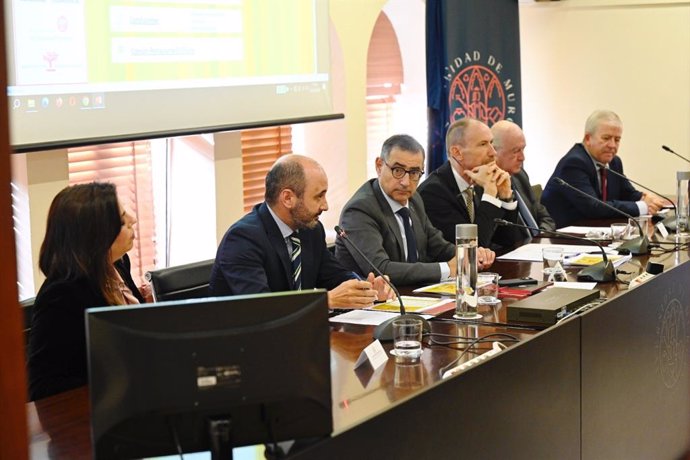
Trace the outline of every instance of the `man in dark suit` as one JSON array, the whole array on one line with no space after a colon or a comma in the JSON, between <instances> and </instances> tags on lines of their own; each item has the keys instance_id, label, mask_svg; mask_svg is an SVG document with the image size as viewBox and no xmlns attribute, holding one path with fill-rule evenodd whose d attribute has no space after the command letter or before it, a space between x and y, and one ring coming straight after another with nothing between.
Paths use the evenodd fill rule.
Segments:
<instances>
[{"instance_id":1,"label":"man in dark suit","mask_svg":"<svg viewBox=\"0 0 690 460\"><path fill-rule=\"evenodd\" d=\"M452 123L446 135L446 144L448 161L431 174L418 188L431 223L442 232L445 239L450 242L455 242L455 225L461 223L476 223L478 227L479 245L490 248L496 228L495 217L517 223L517 203L513 198L510 175L495 164L495 151L492 145L493 136L489 127L479 120L465 118Z\"/></svg>"},{"instance_id":2,"label":"man in dark suit","mask_svg":"<svg viewBox=\"0 0 690 460\"><path fill-rule=\"evenodd\" d=\"M328 289L329 307L363 307L371 305L376 299L385 300L392 296L388 287L380 277L376 278L370 272L367 280L361 280L337 262L326 246L324 229L318 219L320 214L328 208L326 197L328 183L326 174L318 163L312 159L298 155L289 155L280 158L273 166L266 178L265 202L258 205L229 229L220 243L211 276L210 287L212 295L230 295L318 288Z\"/></svg>"},{"instance_id":3,"label":"man in dark suit","mask_svg":"<svg viewBox=\"0 0 690 460\"><path fill-rule=\"evenodd\" d=\"M526 143L523 131L517 124L507 120L501 120L494 124L491 128L494 139L493 145L496 151L496 162L499 167L511 175L511 184L518 202L518 210L519 218L518 223L548 231L557 229L555 223L544 206L538 201L533 192L529 177L523 167L525 157L524 152L526 147ZM498 230L494 236L494 242L507 247L530 239L540 232L512 227L504 227Z\"/></svg>"},{"instance_id":4,"label":"man in dark suit","mask_svg":"<svg viewBox=\"0 0 690 460\"><path fill-rule=\"evenodd\" d=\"M339 222L350 238L378 268L389 276L394 283L404 285L417 285L423 283L437 282L456 275L455 246L444 239L440 231L435 228L427 217L422 200L415 192L418 182L423 174L424 156L423 147L409 135L395 135L384 142L380 156L376 160L377 178L365 182L343 208ZM336 257L345 266L360 273L366 273L369 269L367 262L349 248L347 243L338 238L336 242ZM481 269L492 265L495 255L491 251L479 247L478 260Z\"/></svg>"},{"instance_id":5,"label":"man in dark suit","mask_svg":"<svg viewBox=\"0 0 690 460\"><path fill-rule=\"evenodd\" d=\"M633 216L656 214L663 206L664 200L655 195L637 191L628 180L607 172L609 168L619 173L623 173L622 161L617 155L622 133L622 124L620 118L612 111L598 110L591 114L586 122L583 142L574 145L570 150L558 163L544 190L541 200L559 227L567 226L586 219L621 218L620 214L569 188L556 182L555 178L559 178L588 195L595 197L624 212Z\"/></svg>"}]
</instances>

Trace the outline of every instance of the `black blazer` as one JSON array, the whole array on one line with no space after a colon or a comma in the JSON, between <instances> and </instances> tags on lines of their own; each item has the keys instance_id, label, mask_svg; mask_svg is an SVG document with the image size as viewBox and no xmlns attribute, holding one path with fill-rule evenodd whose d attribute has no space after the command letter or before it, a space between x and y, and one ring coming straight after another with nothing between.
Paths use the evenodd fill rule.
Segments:
<instances>
[{"instance_id":1,"label":"black blazer","mask_svg":"<svg viewBox=\"0 0 690 460\"><path fill-rule=\"evenodd\" d=\"M292 269L285 241L266 204L262 203L255 206L252 211L229 228L219 246L210 279L210 291L212 295L230 295L285 291L293 290ZM299 231L302 248L301 258L302 262L301 282L302 289L323 288L330 290L336 287L342 282L356 277L338 263L327 247L325 241L325 234L322 224L318 223L314 229L304 229Z\"/></svg>"},{"instance_id":2,"label":"black blazer","mask_svg":"<svg viewBox=\"0 0 690 460\"><path fill-rule=\"evenodd\" d=\"M576 192L565 186L558 184L555 180L556 176L589 195L601 199L602 195L599 185L597 170L590 156L586 151L583 144L578 143L559 161L543 192L541 201L546 207L559 228L588 219L625 218L611 209L598 204L584 195ZM607 203L620 210L633 216L639 216L639 209L635 202L641 200L642 193L636 190L628 180L613 174L607 174ZM615 155L608 167L619 173L623 174L622 160Z\"/></svg>"},{"instance_id":3,"label":"black blazer","mask_svg":"<svg viewBox=\"0 0 690 460\"><path fill-rule=\"evenodd\" d=\"M538 201L534 195L528 174L522 169L511 177L511 182L514 190L520 194L530 212L536 221L540 229L545 230L556 230L556 225L545 206Z\"/></svg>"},{"instance_id":4,"label":"black blazer","mask_svg":"<svg viewBox=\"0 0 690 460\"><path fill-rule=\"evenodd\" d=\"M431 173L419 187L418 191L423 200L426 212L433 225L440 230L447 241L455 244L455 224L470 223L468 211L452 171L450 162L448 161ZM517 209L513 211L508 211L482 200L483 188L475 186L475 222L478 226L478 242L481 247L490 248L493 236L496 229L495 218L500 218L513 222L517 222Z\"/></svg>"},{"instance_id":5,"label":"black blazer","mask_svg":"<svg viewBox=\"0 0 690 460\"><path fill-rule=\"evenodd\" d=\"M88 384L85 327L85 309L92 307L105 306L109 304L87 277L69 280L60 280L46 279L35 298L29 342L28 374L29 378L29 396L31 400L40 399L64 391ZM140 302L144 300L131 277L129 257L125 255L121 260L117 261L114 265L127 285Z\"/></svg>"},{"instance_id":6,"label":"black blazer","mask_svg":"<svg viewBox=\"0 0 690 460\"><path fill-rule=\"evenodd\" d=\"M538 227L543 230L556 230L555 223L544 206L537 200L532 190L530 181L526 172L522 169L511 177L511 183L513 190L521 196L524 201L526 206L537 223ZM493 243L492 247L498 250L511 248L519 244L523 244L531 240L531 235L528 236L526 229L505 226L497 228L492 241Z\"/></svg>"}]
</instances>

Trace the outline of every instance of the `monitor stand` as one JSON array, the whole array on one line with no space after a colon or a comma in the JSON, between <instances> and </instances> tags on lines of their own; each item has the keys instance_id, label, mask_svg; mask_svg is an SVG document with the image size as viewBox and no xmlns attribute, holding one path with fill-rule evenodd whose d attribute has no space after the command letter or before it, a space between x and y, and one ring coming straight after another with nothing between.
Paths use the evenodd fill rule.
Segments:
<instances>
[{"instance_id":1,"label":"monitor stand","mask_svg":"<svg viewBox=\"0 0 690 460\"><path fill-rule=\"evenodd\" d=\"M231 442L231 431L232 421L228 418L209 419L209 432L211 444L211 460L233 460L233 450Z\"/></svg>"}]
</instances>

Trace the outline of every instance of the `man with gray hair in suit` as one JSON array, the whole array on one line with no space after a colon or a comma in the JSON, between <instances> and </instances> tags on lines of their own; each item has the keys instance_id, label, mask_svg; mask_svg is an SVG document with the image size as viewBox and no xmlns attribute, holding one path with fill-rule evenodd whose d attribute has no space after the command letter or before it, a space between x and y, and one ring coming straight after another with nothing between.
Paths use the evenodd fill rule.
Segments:
<instances>
[{"instance_id":1,"label":"man with gray hair in suit","mask_svg":"<svg viewBox=\"0 0 690 460\"><path fill-rule=\"evenodd\" d=\"M663 207L665 200L652 193L641 192L635 189L628 179L620 176L624 174L622 161L618 154L623 128L620 116L609 110L596 110L587 118L583 141L574 145L558 163L542 194L541 202L546 206L558 227L562 227L575 224L584 220L597 219L620 218L620 214L610 209L612 207L632 216L655 214ZM559 183L558 178L584 194ZM596 203L595 199L607 202L609 206L603 206ZM609 169L615 172L609 174Z\"/></svg>"},{"instance_id":2,"label":"man with gray hair in suit","mask_svg":"<svg viewBox=\"0 0 690 460\"><path fill-rule=\"evenodd\" d=\"M556 225L545 207L539 202L532 189L529 177L523 167L526 144L524 133L518 125L508 120L500 120L491 127L494 140L493 145L496 152L496 164L511 175L511 183L518 205L519 223L525 225L547 231L556 230ZM504 232L497 232L494 236L494 242L502 246L511 246L537 235L539 231L507 227Z\"/></svg>"}]
</instances>

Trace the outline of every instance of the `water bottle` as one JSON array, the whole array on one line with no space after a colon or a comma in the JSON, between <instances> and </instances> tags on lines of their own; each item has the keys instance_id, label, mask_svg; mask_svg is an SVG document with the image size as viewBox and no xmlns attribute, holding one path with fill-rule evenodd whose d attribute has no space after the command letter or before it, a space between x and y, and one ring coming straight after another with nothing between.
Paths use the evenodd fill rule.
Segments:
<instances>
[{"instance_id":1,"label":"water bottle","mask_svg":"<svg viewBox=\"0 0 690 460\"><path fill-rule=\"evenodd\" d=\"M690 171L677 171L677 201L676 206L677 210L676 221L676 238L684 238L690 236L690 231L688 227L688 216L690 212L689 206L690 182Z\"/></svg>"},{"instance_id":2,"label":"water bottle","mask_svg":"<svg viewBox=\"0 0 690 460\"><path fill-rule=\"evenodd\" d=\"M460 319L477 319L482 317L477 312L478 299L477 290L477 276L478 272L477 261L477 249L478 245L476 224L456 224L456 253L457 267L456 290L456 308L454 317Z\"/></svg>"}]
</instances>

